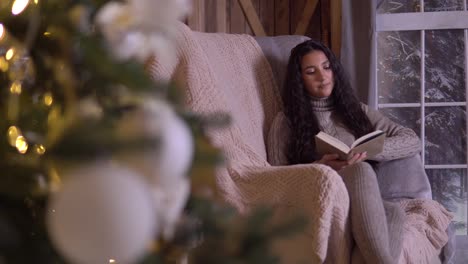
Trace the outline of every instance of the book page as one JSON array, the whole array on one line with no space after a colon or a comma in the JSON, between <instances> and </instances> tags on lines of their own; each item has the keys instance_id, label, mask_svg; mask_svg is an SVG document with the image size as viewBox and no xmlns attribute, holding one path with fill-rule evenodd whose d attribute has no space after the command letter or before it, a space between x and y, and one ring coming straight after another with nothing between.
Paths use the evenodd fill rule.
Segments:
<instances>
[{"instance_id":1,"label":"book page","mask_svg":"<svg viewBox=\"0 0 468 264\"><path fill-rule=\"evenodd\" d=\"M369 133L357 139L353 143L350 148L352 149L353 148L357 146L373 139L385 133L386 132L384 132L380 130L376 130L376 131Z\"/></svg>"},{"instance_id":2,"label":"book page","mask_svg":"<svg viewBox=\"0 0 468 264\"><path fill-rule=\"evenodd\" d=\"M367 152L367 159L371 159L376 155L383 151L383 147L385 138L385 133L381 133L375 135L368 140L363 142L357 146L352 149L351 152L352 154L357 153Z\"/></svg>"},{"instance_id":3,"label":"book page","mask_svg":"<svg viewBox=\"0 0 468 264\"><path fill-rule=\"evenodd\" d=\"M354 147L352 148L349 147L343 142L338 139L323 132L320 132L315 136L316 148L317 153L322 155L327 154L339 154L339 159L344 160L349 160L356 153L367 152L367 160L382 152L385 138L385 132L378 130L361 137L353 143Z\"/></svg>"},{"instance_id":4,"label":"book page","mask_svg":"<svg viewBox=\"0 0 468 264\"><path fill-rule=\"evenodd\" d=\"M346 159L347 155L350 150L350 149L346 144L339 140L323 132L319 132L315 137L316 147L317 154L318 153L322 155L327 154L339 154L341 159Z\"/></svg>"}]
</instances>

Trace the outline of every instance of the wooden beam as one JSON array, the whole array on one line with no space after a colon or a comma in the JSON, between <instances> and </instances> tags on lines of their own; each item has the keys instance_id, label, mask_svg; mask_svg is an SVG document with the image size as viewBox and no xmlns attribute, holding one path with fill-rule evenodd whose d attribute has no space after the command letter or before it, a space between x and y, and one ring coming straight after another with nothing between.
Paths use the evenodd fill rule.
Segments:
<instances>
[{"instance_id":1,"label":"wooden beam","mask_svg":"<svg viewBox=\"0 0 468 264\"><path fill-rule=\"evenodd\" d=\"M193 8L192 12L188 18L187 21L190 28L195 31L205 31L205 1L203 0L193 0Z\"/></svg>"},{"instance_id":2,"label":"wooden beam","mask_svg":"<svg viewBox=\"0 0 468 264\"><path fill-rule=\"evenodd\" d=\"M256 36L267 36L258 16L252 3L250 0L238 0L240 5L249 24L253 32Z\"/></svg>"},{"instance_id":3,"label":"wooden beam","mask_svg":"<svg viewBox=\"0 0 468 264\"><path fill-rule=\"evenodd\" d=\"M331 18L331 48L332 50L338 58L340 57L341 45L341 35L342 13L342 4L341 0L331 0L331 8L330 6L331 12L330 16Z\"/></svg>"},{"instance_id":4,"label":"wooden beam","mask_svg":"<svg viewBox=\"0 0 468 264\"><path fill-rule=\"evenodd\" d=\"M243 34L247 33L245 31L247 26L247 22L243 11L238 0L231 0L230 3L230 16L229 33L236 34Z\"/></svg>"},{"instance_id":5,"label":"wooden beam","mask_svg":"<svg viewBox=\"0 0 468 264\"><path fill-rule=\"evenodd\" d=\"M290 23L290 4L289 0L275 0L275 18L274 16L275 24L275 30L274 35L289 35L290 33L289 27Z\"/></svg>"},{"instance_id":6,"label":"wooden beam","mask_svg":"<svg viewBox=\"0 0 468 264\"><path fill-rule=\"evenodd\" d=\"M205 25L203 32L218 32L218 26L216 22L217 12L217 0L204 0L205 3L204 3ZM208 18L214 18L210 20Z\"/></svg>"},{"instance_id":7,"label":"wooden beam","mask_svg":"<svg viewBox=\"0 0 468 264\"><path fill-rule=\"evenodd\" d=\"M255 35L255 33L253 31L253 29L248 20L246 14L245 16L244 10L241 8L246 24L245 22L245 34L251 35ZM248 0L252 3L252 7L259 19L261 25L263 26L263 25L259 11L259 0ZM241 7L240 2L239 5Z\"/></svg>"},{"instance_id":8,"label":"wooden beam","mask_svg":"<svg viewBox=\"0 0 468 264\"><path fill-rule=\"evenodd\" d=\"M321 40L326 46L331 48L331 38L330 34L331 28L331 18L330 20L331 12L331 5L330 0L322 0L320 3L320 19L321 29L320 27L321 34Z\"/></svg>"},{"instance_id":9,"label":"wooden beam","mask_svg":"<svg viewBox=\"0 0 468 264\"><path fill-rule=\"evenodd\" d=\"M216 18L217 32L223 32L223 33L227 32L227 4L226 0L217 0L216 3Z\"/></svg>"},{"instance_id":10,"label":"wooden beam","mask_svg":"<svg viewBox=\"0 0 468 264\"><path fill-rule=\"evenodd\" d=\"M318 0L308 0L305 7L298 24L295 31L294 35L305 35L311 19L315 11L316 7L318 3Z\"/></svg>"},{"instance_id":11,"label":"wooden beam","mask_svg":"<svg viewBox=\"0 0 468 264\"><path fill-rule=\"evenodd\" d=\"M298 25L303 12L306 5L307 0L291 0L289 4L289 18L290 16L289 25L289 31L291 35L295 35L294 34Z\"/></svg>"},{"instance_id":12,"label":"wooden beam","mask_svg":"<svg viewBox=\"0 0 468 264\"><path fill-rule=\"evenodd\" d=\"M269 36L274 36L275 32L275 1L270 0L266 1L262 0L264 1L259 1L259 11L258 13L262 24L266 34Z\"/></svg>"}]
</instances>

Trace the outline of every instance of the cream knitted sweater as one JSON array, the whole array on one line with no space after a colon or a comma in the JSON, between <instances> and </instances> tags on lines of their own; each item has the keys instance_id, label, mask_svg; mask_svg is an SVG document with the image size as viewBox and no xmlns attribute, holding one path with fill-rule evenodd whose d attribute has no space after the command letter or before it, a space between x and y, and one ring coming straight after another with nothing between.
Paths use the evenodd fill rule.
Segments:
<instances>
[{"instance_id":1,"label":"cream knitted sweater","mask_svg":"<svg viewBox=\"0 0 468 264\"><path fill-rule=\"evenodd\" d=\"M363 109L369 118L374 128L386 132L386 137L384 145L384 150L372 159L378 161L384 161L413 156L417 154L421 151L421 142L415 132L411 129L402 126L390 120L378 111L371 109L366 105L362 104ZM330 98L320 99L312 98L312 104L313 110L316 115L321 127L321 130L341 140L349 146L354 142L355 138L353 134L347 129L341 121L334 113L334 101ZM272 165L284 165L288 164L286 154L290 132L289 122L282 111L276 117L273 123L270 131L268 148L269 160Z\"/></svg>"}]
</instances>

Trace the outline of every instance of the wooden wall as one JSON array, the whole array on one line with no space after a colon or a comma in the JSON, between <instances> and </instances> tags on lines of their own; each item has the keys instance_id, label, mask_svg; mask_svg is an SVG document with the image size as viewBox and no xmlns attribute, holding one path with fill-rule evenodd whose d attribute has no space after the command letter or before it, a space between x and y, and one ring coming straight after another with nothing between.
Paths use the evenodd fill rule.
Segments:
<instances>
[{"instance_id":1,"label":"wooden wall","mask_svg":"<svg viewBox=\"0 0 468 264\"><path fill-rule=\"evenodd\" d=\"M193 11L191 15L187 20L187 24L194 30L206 32L221 32L262 36L290 35L295 34L308 36L312 38L320 40L329 46L339 55L340 38L341 10L341 0L193 0Z\"/></svg>"}]
</instances>

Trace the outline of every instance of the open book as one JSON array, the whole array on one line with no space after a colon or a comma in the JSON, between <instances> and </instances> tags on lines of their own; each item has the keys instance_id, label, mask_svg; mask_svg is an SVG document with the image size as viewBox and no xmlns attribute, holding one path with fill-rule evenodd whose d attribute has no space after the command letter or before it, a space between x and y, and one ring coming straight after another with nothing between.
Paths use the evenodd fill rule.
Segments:
<instances>
[{"instance_id":1,"label":"open book","mask_svg":"<svg viewBox=\"0 0 468 264\"><path fill-rule=\"evenodd\" d=\"M316 149L317 153L321 155L328 154L339 154L341 160L347 160L351 158L355 153L367 152L367 159L370 159L381 152L382 152L384 143L385 136L385 132L379 130L375 131L367 134L355 140L351 146L348 146L344 143L338 139L327 134L323 132L319 132L315 137Z\"/></svg>"}]
</instances>

